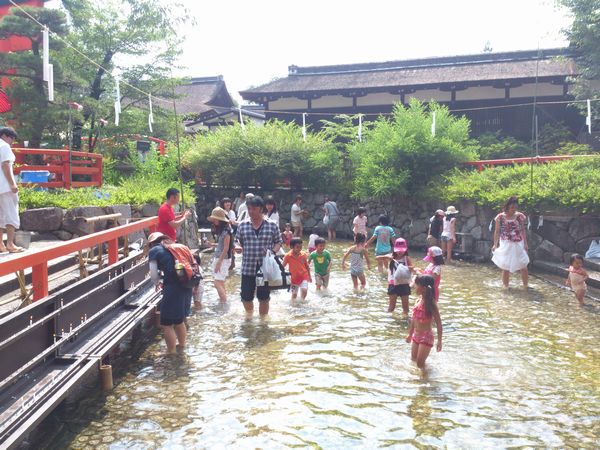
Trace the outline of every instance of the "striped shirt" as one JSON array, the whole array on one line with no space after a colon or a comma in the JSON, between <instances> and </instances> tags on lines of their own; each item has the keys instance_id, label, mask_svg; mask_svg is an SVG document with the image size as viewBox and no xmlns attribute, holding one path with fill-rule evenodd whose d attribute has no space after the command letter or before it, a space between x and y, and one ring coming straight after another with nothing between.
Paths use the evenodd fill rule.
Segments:
<instances>
[{"instance_id":1,"label":"striped shirt","mask_svg":"<svg viewBox=\"0 0 600 450\"><path fill-rule=\"evenodd\" d=\"M237 230L236 237L243 249L243 253L241 273L243 275L256 276L257 266L262 263L262 259L265 257L267 250L271 250L277 244L281 244L282 240L278 225L270 221L264 220L258 229L253 228L250 219L240 223Z\"/></svg>"}]
</instances>

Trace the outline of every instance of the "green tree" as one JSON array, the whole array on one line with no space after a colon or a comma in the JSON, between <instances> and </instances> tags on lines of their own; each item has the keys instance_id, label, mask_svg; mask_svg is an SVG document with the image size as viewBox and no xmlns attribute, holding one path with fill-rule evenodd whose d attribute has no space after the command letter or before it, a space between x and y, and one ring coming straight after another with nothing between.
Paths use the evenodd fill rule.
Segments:
<instances>
[{"instance_id":1,"label":"green tree","mask_svg":"<svg viewBox=\"0 0 600 450\"><path fill-rule=\"evenodd\" d=\"M77 122L74 134L75 146L79 147L81 137L86 134L92 144L100 132L99 121L103 118L114 119L113 109L115 86L114 78L107 71L113 72L118 71L122 80L121 89L122 108L124 112L131 108L146 110L141 116L146 118L140 123L140 113L132 123L127 116L123 116L119 127L110 127L108 132L122 133L141 132L147 130L148 98L140 90L164 98L172 97L174 86L179 83L170 76L180 52L181 37L177 34L185 20L186 11L180 4L172 2L158 2L154 0L109 0L102 2L87 0L62 0L70 19L71 29L68 39L72 45L99 65L92 64L69 46L61 54L63 61L68 62L70 70L66 81L70 97L84 106L81 120ZM172 138L173 126L168 126L171 104L154 100L156 127L159 133L155 133L156 137Z\"/></svg>"},{"instance_id":2,"label":"green tree","mask_svg":"<svg viewBox=\"0 0 600 450\"><path fill-rule=\"evenodd\" d=\"M566 32L572 48L577 52L576 60L580 75L576 78L571 92L579 99L598 98L600 91L596 80L600 79L600 10L597 0L560 0L560 3L570 9L573 19L572 25ZM600 112L600 106L597 102L592 104L593 110L593 117L597 117ZM587 105L580 103L575 105L586 115Z\"/></svg>"},{"instance_id":3,"label":"green tree","mask_svg":"<svg viewBox=\"0 0 600 450\"><path fill-rule=\"evenodd\" d=\"M357 198L386 197L415 194L427 188L430 182L437 179L442 174L458 164L477 157L476 147L469 138L470 123L468 119L452 116L447 108L434 102L426 106L414 98L407 107L397 104L394 108L392 118L381 117L375 122L372 129L367 131L363 143L355 143L350 150L354 162L355 172L353 193ZM436 112L436 128L435 137L431 134L433 110Z\"/></svg>"},{"instance_id":4,"label":"green tree","mask_svg":"<svg viewBox=\"0 0 600 450\"><path fill-rule=\"evenodd\" d=\"M0 39L4 39L10 36L18 36L29 40L31 44L31 50L11 53L0 53L0 76L5 76L9 78L12 84L8 90L9 97L18 100L13 103L13 111L6 115L9 120L15 121L22 140L30 140L30 146L37 147L41 145L43 133L54 123L64 119L65 114L57 91L56 104L49 103L44 81L41 55L42 49L42 31L39 25L32 21L27 15L27 13L62 37L67 33L65 12L46 8L24 7L22 11L17 8L11 8L11 14L4 16L0 23ZM55 84L59 92L62 76L62 67L57 62L55 56L61 49L60 41L51 39L51 57L54 67Z\"/></svg>"}]
</instances>

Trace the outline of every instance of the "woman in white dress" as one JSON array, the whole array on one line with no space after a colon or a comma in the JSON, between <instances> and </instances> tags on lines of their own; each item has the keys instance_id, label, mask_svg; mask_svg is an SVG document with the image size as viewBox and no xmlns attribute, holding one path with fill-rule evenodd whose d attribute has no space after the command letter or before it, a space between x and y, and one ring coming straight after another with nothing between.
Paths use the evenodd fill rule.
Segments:
<instances>
[{"instance_id":1,"label":"woman in white dress","mask_svg":"<svg viewBox=\"0 0 600 450\"><path fill-rule=\"evenodd\" d=\"M492 248L493 255L492 260L502 271L502 282L504 287L508 289L509 283L510 273L520 271L524 289L528 289L528 267L529 261L526 228L527 219L525 215L518 211L518 197L512 196L507 201L504 206L503 212L497 215L495 219L494 244Z\"/></svg>"}]
</instances>

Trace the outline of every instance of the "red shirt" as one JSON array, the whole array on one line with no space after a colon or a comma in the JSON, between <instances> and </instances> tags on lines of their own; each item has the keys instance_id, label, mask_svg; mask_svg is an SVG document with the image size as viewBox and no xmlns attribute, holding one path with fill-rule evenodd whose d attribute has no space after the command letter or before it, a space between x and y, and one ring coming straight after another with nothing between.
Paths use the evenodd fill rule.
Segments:
<instances>
[{"instance_id":1,"label":"red shirt","mask_svg":"<svg viewBox=\"0 0 600 450\"><path fill-rule=\"evenodd\" d=\"M283 261L283 265L289 264L289 268L291 276L291 280L292 284L298 285L305 281L309 281L310 279L308 262L308 258L305 252L301 251L299 255L297 256L293 254L293 250L290 250L284 257Z\"/></svg>"},{"instance_id":2,"label":"red shirt","mask_svg":"<svg viewBox=\"0 0 600 450\"><path fill-rule=\"evenodd\" d=\"M168 223L172 221L176 218L173 208L169 204L165 202L158 210L158 222L157 231L162 233L169 237L174 241L176 240L176 229Z\"/></svg>"}]
</instances>

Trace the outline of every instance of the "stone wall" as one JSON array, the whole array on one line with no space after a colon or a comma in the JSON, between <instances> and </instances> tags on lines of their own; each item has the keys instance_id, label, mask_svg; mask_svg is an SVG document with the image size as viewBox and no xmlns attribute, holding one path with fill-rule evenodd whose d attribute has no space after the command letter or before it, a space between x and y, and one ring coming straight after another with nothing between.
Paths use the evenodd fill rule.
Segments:
<instances>
[{"instance_id":1,"label":"stone wall","mask_svg":"<svg viewBox=\"0 0 600 450\"><path fill-rule=\"evenodd\" d=\"M133 218L156 217L158 210L158 206L149 204L138 208L133 208L129 205L114 205L105 207L89 206L83 206L65 210L55 207L40 208L27 210L20 214L21 222L21 230L28 232L36 232L42 234L51 234L61 240L68 240L104 230L114 225L105 220L93 222L87 222L83 219L110 214L120 213L122 217L117 220L118 225L124 225ZM198 248L198 239L196 223L196 218L190 218L186 231L186 242L193 248ZM146 235L142 230L129 235L129 243L134 242L139 239L145 239Z\"/></svg>"},{"instance_id":2,"label":"stone wall","mask_svg":"<svg viewBox=\"0 0 600 450\"><path fill-rule=\"evenodd\" d=\"M600 239L600 217L573 210L548 212L543 218L541 227L539 216L530 216L531 224L528 233L531 258L565 262L574 251L584 255L592 239ZM341 219L338 229L338 236L348 238L352 236L352 221L359 206L367 207L368 224L371 229L376 226L379 215L386 214L399 235L405 237L413 248L426 246L426 234L430 218L436 209L446 209L447 205L437 202L411 202L409 198L391 202L370 201L358 202L346 196L331 194L330 198L336 202L341 213ZM484 260L490 259L493 233L490 229L490 223L501 208L495 210L475 205L469 202L460 202L455 205L460 212L457 218L457 232L470 234L473 238L473 254ZM204 226L208 225L207 219L217 200L225 196L235 199L239 194L239 190L206 188L197 188L197 211L200 223ZM323 193L299 192L304 197L304 208L309 210L310 214L304 223L307 232L314 230L322 236L327 236L326 229L322 222L324 197ZM291 205L298 192L282 189L274 191L253 190L252 192L262 196L273 195L277 202L281 219L281 226L290 220Z\"/></svg>"}]
</instances>

